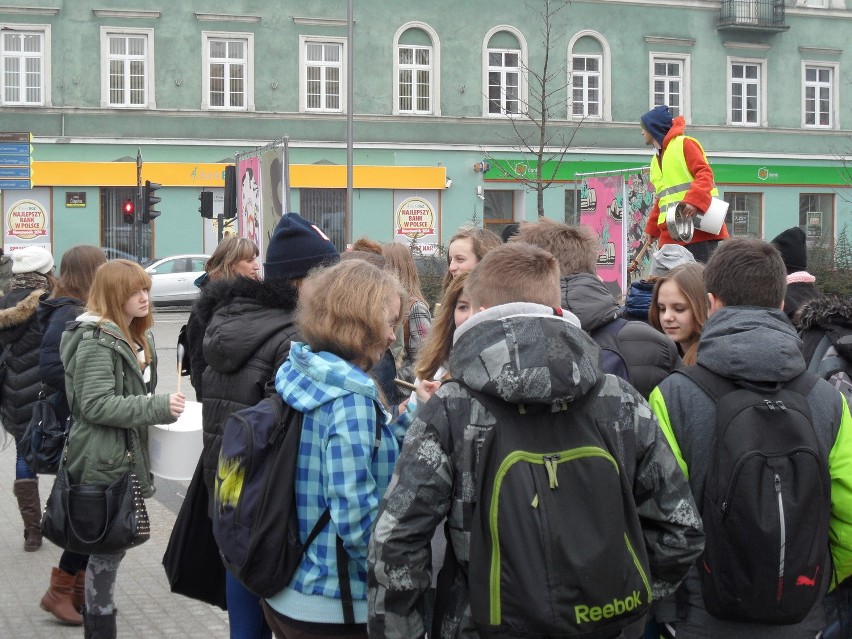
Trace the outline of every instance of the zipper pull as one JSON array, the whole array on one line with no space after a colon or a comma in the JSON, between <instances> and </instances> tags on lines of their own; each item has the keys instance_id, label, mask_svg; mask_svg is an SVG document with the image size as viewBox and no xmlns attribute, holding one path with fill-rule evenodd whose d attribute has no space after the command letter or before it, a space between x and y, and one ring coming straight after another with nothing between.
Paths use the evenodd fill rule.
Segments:
<instances>
[{"instance_id":1,"label":"zipper pull","mask_svg":"<svg viewBox=\"0 0 852 639\"><path fill-rule=\"evenodd\" d=\"M787 410L787 409L783 402L781 401L776 401L775 404L784 412L788 411Z\"/></svg>"},{"instance_id":2,"label":"zipper pull","mask_svg":"<svg viewBox=\"0 0 852 639\"><path fill-rule=\"evenodd\" d=\"M552 490L558 488L558 481L556 471L559 458L557 454L552 456L544 456L544 466L547 472L549 481L549 486Z\"/></svg>"},{"instance_id":3,"label":"zipper pull","mask_svg":"<svg viewBox=\"0 0 852 639\"><path fill-rule=\"evenodd\" d=\"M775 405L769 400L767 399L763 400L763 401L765 405L770 411L774 412L775 410Z\"/></svg>"}]
</instances>

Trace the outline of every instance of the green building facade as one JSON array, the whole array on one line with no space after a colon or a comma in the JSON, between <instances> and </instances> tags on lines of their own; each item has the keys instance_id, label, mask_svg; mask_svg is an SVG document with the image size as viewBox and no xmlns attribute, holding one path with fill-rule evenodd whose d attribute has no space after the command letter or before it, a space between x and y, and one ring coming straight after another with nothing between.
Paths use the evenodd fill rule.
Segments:
<instances>
[{"instance_id":1,"label":"green building facade","mask_svg":"<svg viewBox=\"0 0 852 639\"><path fill-rule=\"evenodd\" d=\"M5 249L31 241L48 243L57 255L76 243L92 243L135 252L135 232L144 257L213 250L217 233L199 212L199 191L212 188L221 207L224 167L237 155L288 137L291 174L290 208L326 226L338 245L365 235L384 242L398 236L401 203L418 196L431 207L438 244L449 238L458 226L475 220L498 231L509 222L536 218L537 195L527 176L504 170L511 163L543 164L553 181L543 193L543 214L557 219L576 220L576 175L646 166L650 157L638 124L640 115L656 104L667 103L705 147L721 193L740 217L729 220L731 233L769 237L800 224L811 236L836 237L852 219L849 162L852 157L851 7L843 0L620 0L434 2L354 0L353 43L348 42L347 1L338 0L311 3L216 0L89 3L81 0L9 0L0 7L0 132L33 134L26 163L19 138L0 138L0 185ZM159 182L162 214L150 225L123 223L123 206L129 199L141 215L137 179ZM340 225L346 194L345 173L328 168L347 164L347 97L351 87L355 174L351 231ZM348 86L347 61L351 52L353 82Z\"/></svg>"}]
</instances>

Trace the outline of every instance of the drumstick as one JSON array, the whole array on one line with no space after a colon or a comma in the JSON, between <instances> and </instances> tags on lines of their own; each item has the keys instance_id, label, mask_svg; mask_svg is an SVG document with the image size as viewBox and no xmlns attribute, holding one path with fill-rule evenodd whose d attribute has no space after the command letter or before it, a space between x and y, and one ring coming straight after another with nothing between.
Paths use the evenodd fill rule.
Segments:
<instances>
[{"instance_id":1,"label":"drumstick","mask_svg":"<svg viewBox=\"0 0 852 639\"><path fill-rule=\"evenodd\" d=\"M416 391L416 386L413 384L399 378L395 378L394 381L397 385L412 391Z\"/></svg>"},{"instance_id":2,"label":"drumstick","mask_svg":"<svg viewBox=\"0 0 852 639\"><path fill-rule=\"evenodd\" d=\"M180 393L181 382L182 372L182 363L184 355L184 348L183 344L177 344L177 392Z\"/></svg>"},{"instance_id":3,"label":"drumstick","mask_svg":"<svg viewBox=\"0 0 852 639\"><path fill-rule=\"evenodd\" d=\"M651 244L653 240L649 240L648 242L644 244L641 250L631 262L628 267L628 272L636 271L639 265L639 261L644 255L647 251Z\"/></svg>"}]
</instances>

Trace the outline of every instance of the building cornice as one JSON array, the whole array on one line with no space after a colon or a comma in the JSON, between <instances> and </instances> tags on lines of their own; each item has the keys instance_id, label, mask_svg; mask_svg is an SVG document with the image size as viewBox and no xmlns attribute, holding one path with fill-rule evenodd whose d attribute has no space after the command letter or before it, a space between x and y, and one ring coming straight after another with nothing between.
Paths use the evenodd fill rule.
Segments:
<instances>
[{"instance_id":1,"label":"building cornice","mask_svg":"<svg viewBox=\"0 0 852 639\"><path fill-rule=\"evenodd\" d=\"M57 15L61 9L57 7L24 7L0 5L0 14L34 15L50 16Z\"/></svg>"},{"instance_id":2,"label":"building cornice","mask_svg":"<svg viewBox=\"0 0 852 639\"><path fill-rule=\"evenodd\" d=\"M228 14L214 13L206 13L196 12L195 15L197 21L206 22L212 22L216 21L225 22L250 23L260 23L262 20L261 16L253 15Z\"/></svg>"},{"instance_id":3,"label":"building cornice","mask_svg":"<svg viewBox=\"0 0 852 639\"><path fill-rule=\"evenodd\" d=\"M771 45L762 43L734 41L726 41L722 43L725 48L761 51L766 51L771 49Z\"/></svg>"},{"instance_id":4,"label":"building cornice","mask_svg":"<svg viewBox=\"0 0 852 639\"><path fill-rule=\"evenodd\" d=\"M348 23L346 19L321 18L309 17L303 17L293 16L293 23L300 25L316 26L339 27L346 27Z\"/></svg>"},{"instance_id":5,"label":"building cornice","mask_svg":"<svg viewBox=\"0 0 852 639\"><path fill-rule=\"evenodd\" d=\"M92 11L95 16L101 18L145 19L157 19L161 17L161 11L135 10L98 9L93 9Z\"/></svg>"},{"instance_id":6,"label":"building cornice","mask_svg":"<svg viewBox=\"0 0 852 639\"><path fill-rule=\"evenodd\" d=\"M689 47L695 46L695 38L680 38L648 35L644 37L645 42L649 44Z\"/></svg>"}]
</instances>

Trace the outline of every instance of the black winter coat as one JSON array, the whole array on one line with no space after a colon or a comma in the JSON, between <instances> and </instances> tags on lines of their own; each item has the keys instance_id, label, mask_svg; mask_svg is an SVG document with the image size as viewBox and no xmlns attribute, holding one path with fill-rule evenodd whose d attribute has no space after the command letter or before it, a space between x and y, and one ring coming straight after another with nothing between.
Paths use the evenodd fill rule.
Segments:
<instances>
[{"instance_id":1,"label":"black winter coat","mask_svg":"<svg viewBox=\"0 0 852 639\"><path fill-rule=\"evenodd\" d=\"M5 429L18 441L22 437L32 415L32 410L41 389L41 376L39 370L39 355L42 338L42 333L36 318L36 312L41 297L47 294L47 290L26 288L28 289L14 289L0 299L0 350L11 342L11 348L6 361L6 374L0 386L0 415Z\"/></svg>"},{"instance_id":2,"label":"black winter coat","mask_svg":"<svg viewBox=\"0 0 852 639\"><path fill-rule=\"evenodd\" d=\"M205 481L210 497L214 494L214 482L224 425L227 418L233 412L256 404L267 395L266 384L274 381L275 374L288 355L291 341L297 338L294 316L297 300L297 291L288 281L279 279L260 282L245 277L206 284L194 309L200 322L207 326L203 340L203 354L207 364L203 374L203 447L202 456ZM212 516L212 498L209 511Z\"/></svg>"},{"instance_id":3,"label":"black winter coat","mask_svg":"<svg viewBox=\"0 0 852 639\"><path fill-rule=\"evenodd\" d=\"M43 333L39 358L39 369L41 380L49 388L45 391L52 395L52 401L58 418L61 424L70 413L65 390L65 371L61 359L59 350L62 335L68 322L75 320L84 310L83 302L77 299L69 297L61 297L42 300L37 311L38 322Z\"/></svg>"},{"instance_id":4,"label":"black winter coat","mask_svg":"<svg viewBox=\"0 0 852 639\"><path fill-rule=\"evenodd\" d=\"M628 321L616 336L618 351L627 367L630 383L647 399L653 389L682 363L676 345L669 337L642 321ZM574 313L580 320L582 329L598 342L597 331L619 317L619 306L603 282L596 275L581 273L560 278L562 306Z\"/></svg>"}]
</instances>

